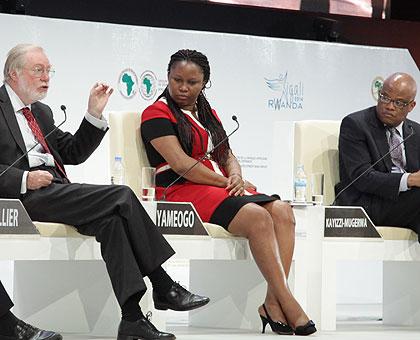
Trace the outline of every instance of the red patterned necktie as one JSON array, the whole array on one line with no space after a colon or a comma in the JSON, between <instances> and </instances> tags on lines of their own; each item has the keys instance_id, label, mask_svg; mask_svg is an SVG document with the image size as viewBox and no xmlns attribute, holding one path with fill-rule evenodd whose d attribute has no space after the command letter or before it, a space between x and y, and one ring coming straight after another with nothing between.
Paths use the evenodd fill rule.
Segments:
<instances>
[{"instance_id":1,"label":"red patterned necktie","mask_svg":"<svg viewBox=\"0 0 420 340\"><path fill-rule=\"evenodd\" d=\"M26 119L31 130L35 137L43 147L45 152L51 154L52 156L52 154L46 142L43 134L39 126L34 117L32 111L28 108L26 107L21 110ZM67 176L64 169L63 168L54 158L54 161L55 165L59 172L63 177L63 178L67 178Z\"/></svg>"}]
</instances>

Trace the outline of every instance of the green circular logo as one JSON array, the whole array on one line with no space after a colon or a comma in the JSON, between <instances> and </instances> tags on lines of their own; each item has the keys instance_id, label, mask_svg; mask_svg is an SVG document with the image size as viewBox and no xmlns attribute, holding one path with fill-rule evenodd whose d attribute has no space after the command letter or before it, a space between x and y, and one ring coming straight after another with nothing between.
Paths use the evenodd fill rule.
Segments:
<instances>
[{"instance_id":1,"label":"green circular logo","mask_svg":"<svg viewBox=\"0 0 420 340\"><path fill-rule=\"evenodd\" d=\"M139 88L141 97L146 100L150 100L154 98L156 94L157 90L157 79L155 75L152 71L146 70L148 71L143 72L140 78Z\"/></svg>"},{"instance_id":2,"label":"green circular logo","mask_svg":"<svg viewBox=\"0 0 420 340\"><path fill-rule=\"evenodd\" d=\"M132 98L137 92L138 86L138 81L136 73L131 69L127 68L120 73L119 77L118 86L120 94L124 97L128 99Z\"/></svg>"},{"instance_id":3,"label":"green circular logo","mask_svg":"<svg viewBox=\"0 0 420 340\"><path fill-rule=\"evenodd\" d=\"M383 77L379 76L376 76L372 82L371 89L372 96L376 102L379 98L379 95L378 95L383 86L384 81Z\"/></svg>"}]
</instances>

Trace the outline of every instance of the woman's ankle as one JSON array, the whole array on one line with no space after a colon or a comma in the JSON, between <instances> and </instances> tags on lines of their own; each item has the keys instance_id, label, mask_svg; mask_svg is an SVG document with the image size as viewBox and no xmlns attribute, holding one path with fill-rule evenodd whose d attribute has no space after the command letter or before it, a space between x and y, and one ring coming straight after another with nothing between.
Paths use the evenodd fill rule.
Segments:
<instances>
[{"instance_id":1,"label":"woman's ankle","mask_svg":"<svg viewBox=\"0 0 420 340\"><path fill-rule=\"evenodd\" d=\"M259 314L267 318L271 318L274 321L279 321L283 323L287 323L287 319L282 310L280 306L276 303L265 302L264 304L259 306L258 309Z\"/></svg>"}]
</instances>

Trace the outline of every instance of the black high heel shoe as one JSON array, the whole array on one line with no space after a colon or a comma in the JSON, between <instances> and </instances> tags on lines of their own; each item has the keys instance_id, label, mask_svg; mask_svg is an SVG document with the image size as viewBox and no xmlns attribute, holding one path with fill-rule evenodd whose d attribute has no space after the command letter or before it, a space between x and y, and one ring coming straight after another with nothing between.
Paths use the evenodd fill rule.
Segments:
<instances>
[{"instance_id":1,"label":"black high heel shoe","mask_svg":"<svg viewBox=\"0 0 420 340\"><path fill-rule=\"evenodd\" d=\"M317 330L315 326L315 323L311 320L309 320L305 325L296 327L295 331L294 329L295 335L299 335L306 336L315 333Z\"/></svg>"},{"instance_id":2,"label":"black high heel shoe","mask_svg":"<svg viewBox=\"0 0 420 340\"><path fill-rule=\"evenodd\" d=\"M262 323L262 333L265 333L265 330L267 323L269 324L273 332L274 332L281 335L293 335L294 333L293 329L287 324L277 321L273 321L270 316L265 306L265 304L262 305L266 315L266 317L265 317L260 314L260 316Z\"/></svg>"}]
</instances>

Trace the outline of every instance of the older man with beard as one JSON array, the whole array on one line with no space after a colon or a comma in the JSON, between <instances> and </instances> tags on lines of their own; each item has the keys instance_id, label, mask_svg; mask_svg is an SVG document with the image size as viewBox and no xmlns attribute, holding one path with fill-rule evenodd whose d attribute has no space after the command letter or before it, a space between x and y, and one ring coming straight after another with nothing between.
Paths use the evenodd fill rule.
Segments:
<instances>
[{"instance_id":1,"label":"older man with beard","mask_svg":"<svg viewBox=\"0 0 420 340\"><path fill-rule=\"evenodd\" d=\"M20 199L33 220L63 223L73 225L83 234L93 236L100 242L102 255L106 265L116 297L121 307L122 317L118 332L118 340L143 339L175 339L175 335L158 331L140 309L139 301L147 289L143 277L148 275L153 287L153 297L156 309L186 311L208 304L209 298L191 293L173 281L160 265L175 253L153 223L133 192L126 186L70 183L63 164L79 164L85 161L100 143L108 128L102 113L113 90L106 84L98 83L91 89L86 114L79 128L74 135L57 129L46 140L44 136L55 129L52 112L49 106L39 102L48 93L50 77L54 71L46 55L41 47L22 43L9 51L4 68L5 83L0 89L0 149L0 197ZM0 339L14 340L21 339L61 339L57 333L44 332L24 323L5 310L4 315L0 315ZM31 151L10 169L12 163L27 151Z\"/></svg>"}]
</instances>

